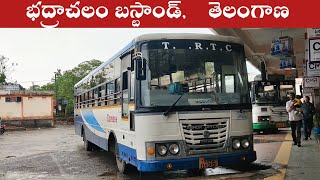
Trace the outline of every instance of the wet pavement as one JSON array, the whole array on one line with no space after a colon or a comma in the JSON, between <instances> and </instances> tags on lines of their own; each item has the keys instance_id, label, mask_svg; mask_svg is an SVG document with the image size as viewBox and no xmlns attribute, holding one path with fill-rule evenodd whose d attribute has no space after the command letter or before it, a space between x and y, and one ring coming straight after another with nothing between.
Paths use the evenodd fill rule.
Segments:
<instances>
[{"instance_id":1,"label":"wet pavement","mask_svg":"<svg viewBox=\"0 0 320 180\"><path fill-rule=\"evenodd\" d=\"M312 140L307 140L309 141L302 140L301 144L303 146L301 147L293 146L291 151L287 169L286 170L286 175L285 179L290 180L301 180L299 179L308 180L312 180L319 179L320 175L320 170L319 172L320 166L320 145L313 136L312 134Z\"/></svg>"},{"instance_id":2,"label":"wet pavement","mask_svg":"<svg viewBox=\"0 0 320 180\"><path fill-rule=\"evenodd\" d=\"M255 134L254 137L254 147L257 152L257 158L256 162L261 163L266 163L268 164L274 162L275 159L280 148L282 144L285 140L286 134L287 136L288 130L286 129L278 131L276 134L267 133L263 134Z\"/></svg>"},{"instance_id":3,"label":"wet pavement","mask_svg":"<svg viewBox=\"0 0 320 180\"><path fill-rule=\"evenodd\" d=\"M220 179L262 179L279 174L279 169L284 168L284 166L274 162L282 142L283 142L288 131L283 131L276 134L261 134L255 135L255 147L258 157L257 161L249 167L219 167L215 169L208 169L200 174L192 174L187 171L177 171L162 173L140 173L134 170L127 175L121 175L117 170L113 156L106 152L102 151L88 152L84 150L81 137L75 135L73 126L68 125L66 126L59 126L55 128L41 129L36 129L24 131L17 131L7 132L0 137L0 179L131 179Z\"/></svg>"}]
</instances>

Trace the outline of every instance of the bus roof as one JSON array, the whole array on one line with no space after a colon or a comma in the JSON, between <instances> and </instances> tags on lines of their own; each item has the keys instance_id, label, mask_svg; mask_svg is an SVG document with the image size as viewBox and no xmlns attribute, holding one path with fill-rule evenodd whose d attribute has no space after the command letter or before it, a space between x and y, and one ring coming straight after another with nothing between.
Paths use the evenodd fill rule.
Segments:
<instances>
[{"instance_id":1,"label":"bus roof","mask_svg":"<svg viewBox=\"0 0 320 180\"><path fill-rule=\"evenodd\" d=\"M151 33L149 34L144 34L137 37L135 39L136 42L143 41L153 40L172 39L189 39L202 40L206 40L221 41L233 43L243 44L243 42L238 38L230 36L224 36L211 34L207 34L189 33Z\"/></svg>"},{"instance_id":2,"label":"bus roof","mask_svg":"<svg viewBox=\"0 0 320 180\"><path fill-rule=\"evenodd\" d=\"M190 33L151 33L149 34L145 34L138 36L135 38L121 50L98 67L92 71L90 73L77 83L76 82L75 87L82 83L85 80L100 70L101 68L110 63L118 57L127 52L135 43L143 41L155 40L176 39L184 39L205 40L220 41L232 43L235 43L243 45L243 43L240 38L238 38L230 36L225 36L210 34Z\"/></svg>"}]
</instances>

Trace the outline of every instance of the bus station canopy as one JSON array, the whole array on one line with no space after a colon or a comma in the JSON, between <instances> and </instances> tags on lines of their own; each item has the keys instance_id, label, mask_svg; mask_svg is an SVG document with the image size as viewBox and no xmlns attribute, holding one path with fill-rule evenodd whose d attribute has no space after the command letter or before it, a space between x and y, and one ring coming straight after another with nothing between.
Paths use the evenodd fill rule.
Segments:
<instances>
[{"instance_id":1,"label":"bus station canopy","mask_svg":"<svg viewBox=\"0 0 320 180\"><path fill-rule=\"evenodd\" d=\"M303 64L305 57L305 35L308 29L302 28L297 29L293 28L232 28L228 29L220 28L209 28L212 32L218 35L233 36L241 38L245 45L245 51L247 59L257 68L260 70L261 61L264 61L266 65L268 74L293 74L297 73L296 77L303 77ZM271 50L272 40L280 37L284 37L288 36L293 39L293 43L294 55L296 58L296 69L286 70L280 70L280 58L275 56L271 56Z\"/></svg>"}]
</instances>

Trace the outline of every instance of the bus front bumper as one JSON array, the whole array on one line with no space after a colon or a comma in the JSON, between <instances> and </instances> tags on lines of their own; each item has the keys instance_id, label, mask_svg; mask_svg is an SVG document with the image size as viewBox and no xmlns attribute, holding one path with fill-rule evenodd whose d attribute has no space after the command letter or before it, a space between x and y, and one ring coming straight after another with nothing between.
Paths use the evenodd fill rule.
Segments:
<instances>
[{"instance_id":1,"label":"bus front bumper","mask_svg":"<svg viewBox=\"0 0 320 180\"><path fill-rule=\"evenodd\" d=\"M167 160L144 161L139 160L138 163L138 170L142 172L149 172L166 171L179 170L198 169L199 167L199 159L202 158L213 160L217 160L218 162L218 166L226 166L235 165L239 164L244 163L244 164L254 162L256 159L256 153L255 151L251 151L249 152L245 152L229 154L217 155L212 155L194 158L173 159Z\"/></svg>"},{"instance_id":2,"label":"bus front bumper","mask_svg":"<svg viewBox=\"0 0 320 180\"><path fill-rule=\"evenodd\" d=\"M266 130L273 129L277 129L276 123L266 122L263 122L259 123L253 123L253 130Z\"/></svg>"}]
</instances>

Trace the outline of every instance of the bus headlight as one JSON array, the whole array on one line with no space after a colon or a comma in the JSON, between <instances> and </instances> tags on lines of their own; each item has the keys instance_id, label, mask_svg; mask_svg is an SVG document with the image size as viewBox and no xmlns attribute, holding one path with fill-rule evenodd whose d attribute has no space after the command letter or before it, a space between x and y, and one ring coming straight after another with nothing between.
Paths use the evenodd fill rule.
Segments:
<instances>
[{"instance_id":1,"label":"bus headlight","mask_svg":"<svg viewBox=\"0 0 320 180\"><path fill-rule=\"evenodd\" d=\"M235 150L236 149L240 148L241 145L239 140L238 139L234 139L232 143L232 146Z\"/></svg>"},{"instance_id":2,"label":"bus headlight","mask_svg":"<svg viewBox=\"0 0 320 180\"><path fill-rule=\"evenodd\" d=\"M171 144L169 147L169 152L174 155L176 155L179 151L179 146L176 144Z\"/></svg>"},{"instance_id":3,"label":"bus headlight","mask_svg":"<svg viewBox=\"0 0 320 180\"><path fill-rule=\"evenodd\" d=\"M241 146L244 148L248 148L250 144L248 140L247 139L243 139L241 142Z\"/></svg>"},{"instance_id":4,"label":"bus headlight","mask_svg":"<svg viewBox=\"0 0 320 180\"><path fill-rule=\"evenodd\" d=\"M167 153L167 149L166 146L162 145L160 145L157 150L158 154L162 156L166 154Z\"/></svg>"}]
</instances>

